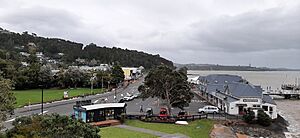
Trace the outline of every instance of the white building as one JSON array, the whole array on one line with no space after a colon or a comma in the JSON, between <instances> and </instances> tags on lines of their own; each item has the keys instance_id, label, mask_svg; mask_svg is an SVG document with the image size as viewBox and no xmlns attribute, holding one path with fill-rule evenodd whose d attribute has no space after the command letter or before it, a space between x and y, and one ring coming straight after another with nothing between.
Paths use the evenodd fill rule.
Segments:
<instances>
[{"instance_id":1,"label":"white building","mask_svg":"<svg viewBox=\"0 0 300 138\"><path fill-rule=\"evenodd\" d=\"M142 71L141 73L142 70L140 68L132 67L122 67L122 69L124 73L125 78L123 79L128 80L133 80L137 78L137 77L141 75Z\"/></svg>"},{"instance_id":2,"label":"white building","mask_svg":"<svg viewBox=\"0 0 300 138\"><path fill-rule=\"evenodd\" d=\"M26 57L30 56L30 54L26 52L21 52L19 53L23 56L27 56Z\"/></svg>"},{"instance_id":3,"label":"white building","mask_svg":"<svg viewBox=\"0 0 300 138\"><path fill-rule=\"evenodd\" d=\"M110 66L107 64L100 64L100 66L92 66L94 67L88 66L71 66L74 67L81 69L79 70L92 71L106 71L110 70Z\"/></svg>"},{"instance_id":4,"label":"white building","mask_svg":"<svg viewBox=\"0 0 300 138\"><path fill-rule=\"evenodd\" d=\"M277 119L277 108L276 104L271 97L267 95L263 95L263 89L259 86L255 86L244 80L239 76L233 75L217 74L210 75L203 77L199 77L199 83L198 87L200 91L199 95L204 98L210 103L229 114L234 115L244 114L247 110L251 110L256 113L258 109L263 109L265 113L269 115L273 119Z\"/></svg>"}]
</instances>

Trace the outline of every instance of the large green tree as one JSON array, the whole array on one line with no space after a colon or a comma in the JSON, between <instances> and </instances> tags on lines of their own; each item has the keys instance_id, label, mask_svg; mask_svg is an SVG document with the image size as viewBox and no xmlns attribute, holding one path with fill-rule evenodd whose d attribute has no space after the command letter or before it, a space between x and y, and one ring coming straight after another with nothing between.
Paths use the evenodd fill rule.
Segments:
<instances>
[{"instance_id":1,"label":"large green tree","mask_svg":"<svg viewBox=\"0 0 300 138\"><path fill-rule=\"evenodd\" d=\"M38 80L39 78L39 83L45 87L43 88L47 88L50 87L54 79L52 74L51 69L49 65L44 65L40 67L39 75Z\"/></svg>"},{"instance_id":2,"label":"large green tree","mask_svg":"<svg viewBox=\"0 0 300 138\"><path fill-rule=\"evenodd\" d=\"M121 66L117 64L116 66L115 64L112 68L111 74L112 80L111 78L111 83L116 84L118 84L124 81L125 75L124 77L124 72L121 67Z\"/></svg>"},{"instance_id":3,"label":"large green tree","mask_svg":"<svg viewBox=\"0 0 300 138\"><path fill-rule=\"evenodd\" d=\"M13 106L15 102L15 98L13 94L10 90L11 90L11 82L8 80L1 77L0 78L0 110L0 129L2 126L2 122L7 119L7 114L12 113L13 113L14 106Z\"/></svg>"},{"instance_id":4,"label":"large green tree","mask_svg":"<svg viewBox=\"0 0 300 138\"><path fill-rule=\"evenodd\" d=\"M62 88L63 87L72 87L77 88L79 86L83 87L84 86L88 84L89 84L90 80L91 74L76 67L70 67L65 71L61 70L58 74L58 81Z\"/></svg>"},{"instance_id":5,"label":"large green tree","mask_svg":"<svg viewBox=\"0 0 300 138\"><path fill-rule=\"evenodd\" d=\"M183 107L188 105L193 97L193 93L190 90L185 72L177 71L167 66L163 65L161 65L156 68L151 70L145 78L145 80L144 84L139 87L139 91L142 92L142 96L143 98L154 97L160 98L166 100L169 113L171 114L171 107L177 107L183 109Z\"/></svg>"},{"instance_id":6,"label":"large green tree","mask_svg":"<svg viewBox=\"0 0 300 138\"><path fill-rule=\"evenodd\" d=\"M37 137L48 138L100 138L99 131L100 133L100 129L96 127L94 127L88 124L81 121L75 120L69 117L65 116L61 116L57 114L52 114L54 115L50 115L38 116L39 115L17 118L13 123L14 128L13 128L7 132L7 136L10 137L24 137L33 138Z\"/></svg>"},{"instance_id":7,"label":"large green tree","mask_svg":"<svg viewBox=\"0 0 300 138\"><path fill-rule=\"evenodd\" d=\"M108 82L110 82L112 78L111 75L112 74L108 71L97 71L96 73L97 81L97 85L101 85L99 86L104 87L108 86Z\"/></svg>"}]
</instances>

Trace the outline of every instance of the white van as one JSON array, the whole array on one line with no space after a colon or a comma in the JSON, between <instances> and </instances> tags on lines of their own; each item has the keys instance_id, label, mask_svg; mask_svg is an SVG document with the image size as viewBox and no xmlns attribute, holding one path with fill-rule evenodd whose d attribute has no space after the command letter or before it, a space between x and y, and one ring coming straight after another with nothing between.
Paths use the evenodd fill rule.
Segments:
<instances>
[{"instance_id":1,"label":"white van","mask_svg":"<svg viewBox=\"0 0 300 138\"><path fill-rule=\"evenodd\" d=\"M213 106L204 106L203 108L199 108L198 111L200 113L219 113L219 109L217 107Z\"/></svg>"}]
</instances>

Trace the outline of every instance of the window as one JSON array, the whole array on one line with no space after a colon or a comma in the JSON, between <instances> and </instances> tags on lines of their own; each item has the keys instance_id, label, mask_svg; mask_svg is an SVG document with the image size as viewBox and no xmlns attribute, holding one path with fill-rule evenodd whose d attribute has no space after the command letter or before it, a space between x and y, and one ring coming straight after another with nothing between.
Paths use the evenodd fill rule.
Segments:
<instances>
[{"instance_id":1,"label":"window","mask_svg":"<svg viewBox=\"0 0 300 138\"><path fill-rule=\"evenodd\" d=\"M78 118L81 119L82 119L82 114L80 110L78 113Z\"/></svg>"},{"instance_id":2,"label":"window","mask_svg":"<svg viewBox=\"0 0 300 138\"><path fill-rule=\"evenodd\" d=\"M86 122L93 122L94 120L94 112L88 112L88 121Z\"/></svg>"},{"instance_id":3,"label":"window","mask_svg":"<svg viewBox=\"0 0 300 138\"><path fill-rule=\"evenodd\" d=\"M260 108L260 105L253 105L254 108Z\"/></svg>"},{"instance_id":4,"label":"window","mask_svg":"<svg viewBox=\"0 0 300 138\"><path fill-rule=\"evenodd\" d=\"M263 111L268 111L268 106L263 106L261 107L265 110Z\"/></svg>"},{"instance_id":5,"label":"window","mask_svg":"<svg viewBox=\"0 0 300 138\"><path fill-rule=\"evenodd\" d=\"M272 114L273 114L273 107L269 107L269 113Z\"/></svg>"},{"instance_id":6,"label":"window","mask_svg":"<svg viewBox=\"0 0 300 138\"><path fill-rule=\"evenodd\" d=\"M273 112L271 111L273 111L273 107L269 107L269 111Z\"/></svg>"}]
</instances>

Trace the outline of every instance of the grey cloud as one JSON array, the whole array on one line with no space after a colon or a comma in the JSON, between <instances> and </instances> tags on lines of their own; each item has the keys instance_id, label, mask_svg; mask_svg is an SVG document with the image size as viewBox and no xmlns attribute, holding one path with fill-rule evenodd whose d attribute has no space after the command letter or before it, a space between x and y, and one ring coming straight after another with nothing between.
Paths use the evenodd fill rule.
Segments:
<instances>
[{"instance_id":1,"label":"grey cloud","mask_svg":"<svg viewBox=\"0 0 300 138\"><path fill-rule=\"evenodd\" d=\"M203 46L208 46L213 49L217 49L229 52L243 52L267 50L278 49L300 49L300 25L299 27L300 19L300 6L298 6L291 10L287 10L280 8L275 8L263 11L250 12L235 16L224 16L205 25L199 24L193 25L196 31L192 39L197 41Z\"/></svg>"},{"instance_id":2,"label":"grey cloud","mask_svg":"<svg viewBox=\"0 0 300 138\"><path fill-rule=\"evenodd\" d=\"M41 30L45 32L46 33L54 33L55 31L68 29L69 28L79 28L81 24L79 18L79 17L64 10L45 8L47 7L31 7L33 8L19 9L14 11L1 17L2 24L3 23L5 23L19 27L21 27L24 29L28 29Z\"/></svg>"},{"instance_id":3,"label":"grey cloud","mask_svg":"<svg viewBox=\"0 0 300 138\"><path fill-rule=\"evenodd\" d=\"M41 36L52 37L59 37L87 44L92 42L102 46L116 46L129 49L142 50L148 53L159 54L164 57L180 63L202 63L225 64L233 65L236 64L245 65L250 64L259 66L286 67L300 67L297 63L300 58L300 6L294 6L296 2L279 1L257 0L216 2L214 1L176 1L172 0L160 1L142 1L138 0L130 1L118 1L112 0L108 1L94 0L88 1L74 0L71 5L69 1L63 1L59 0L45 1L37 0L29 1L14 0L5 2L4 6L0 4L0 26L6 29L19 32L25 31L34 32Z\"/></svg>"},{"instance_id":4,"label":"grey cloud","mask_svg":"<svg viewBox=\"0 0 300 138\"><path fill-rule=\"evenodd\" d=\"M93 26L89 26L89 24L85 24L82 17L78 15L62 9L51 8L40 6L35 6L28 8L19 8L21 9L11 11L4 15L0 16L0 25L2 24L9 27L13 28L13 30L21 32L26 31L37 33L39 35L49 37L60 37L87 44L93 42L99 42L99 44L108 45L112 45L112 38L109 38L102 34L98 34L97 31L101 31L102 27Z\"/></svg>"}]
</instances>

